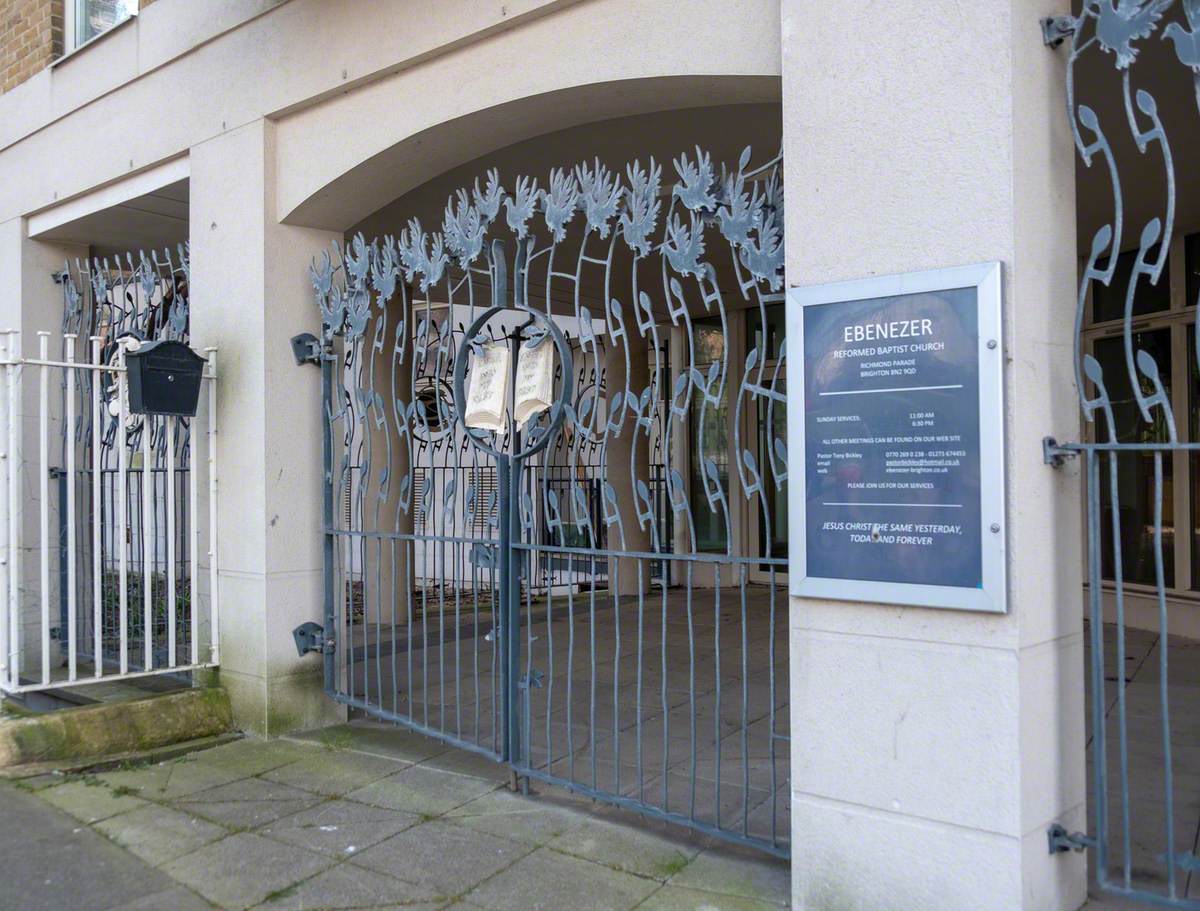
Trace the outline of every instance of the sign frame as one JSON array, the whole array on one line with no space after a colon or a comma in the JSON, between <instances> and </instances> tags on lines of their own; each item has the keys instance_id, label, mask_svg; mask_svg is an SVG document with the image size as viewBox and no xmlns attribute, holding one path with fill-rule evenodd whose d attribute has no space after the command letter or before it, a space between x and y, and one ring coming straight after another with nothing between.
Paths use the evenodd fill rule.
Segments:
<instances>
[{"instance_id":1,"label":"sign frame","mask_svg":"<svg viewBox=\"0 0 1200 911\"><path fill-rule=\"evenodd\" d=\"M1005 462L1004 355L1002 312L1002 266L998 261L977 264L788 289L787 296L788 358L796 375L791 398L800 407L789 409L798 418L789 421L788 448L799 468L789 486L790 594L801 597L1007 614L1007 574ZM808 471L805 433L807 414L804 345L804 321L807 307L889 298L960 289L974 289L976 302L979 411L979 432L981 587L972 587L809 576L807 560L807 503Z\"/></svg>"}]
</instances>

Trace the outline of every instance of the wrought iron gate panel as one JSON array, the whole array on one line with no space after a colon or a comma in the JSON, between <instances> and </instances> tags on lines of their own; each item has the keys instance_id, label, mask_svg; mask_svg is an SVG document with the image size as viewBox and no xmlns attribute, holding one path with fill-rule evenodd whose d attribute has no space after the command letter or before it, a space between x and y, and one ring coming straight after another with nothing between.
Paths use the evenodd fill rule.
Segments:
<instances>
[{"instance_id":1,"label":"wrought iron gate panel","mask_svg":"<svg viewBox=\"0 0 1200 911\"><path fill-rule=\"evenodd\" d=\"M1069 43L1066 77L1069 122L1078 156L1086 167L1104 174L1111 189L1111 217L1082 243L1075 325L1074 372L1090 439L1061 445L1046 438L1046 461L1057 466L1082 455L1087 526L1088 670L1091 782L1090 835L1054 826L1050 832L1050 852L1090 849L1094 852L1096 880L1102 889L1160 906L1200 909L1190 878L1199 867L1194 819L1186 832L1177 822L1180 794L1174 758L1187 732L1171 721L1172 647L1168 591L1171 560L1164 538L1164 460L1169 468L1177 453L1200 452L1200 442L1180 442L1170 393L1170 372L1161 372L1134 306L1137 293L1160 284L1176 225L1176 157L1148 77L1138 78L1142 57L1163 57L1200 101L1200 0L1133 0L1117 3L1084 3L1079 16L1043 20L1046 44ZM1127 660L1138 632L1128 624L1128 600L1141 594L1157 605L1157 627L1149 653L1158 652L1153 703L1132 709ZM1084 332L1087 309L1110 290L1120 296L1119 327L1108 333L1121 346L1115 369L1104 370L1098 348L1089 351ZM1151 508L1141 554L1130 554L1131 519L1123 515L1122 488L1133 463L1140 463ZM1155 180L1148 199L1161 200L1142 224L1127 225L1133 168L1121 169L1125 154L1138 158ZM1137 775L1130 747L1131 721L1156 727L1156 751L1140 767L1152 765L1150 778ZM1091 67L1089 81L1082 85L1077 75L1083 65ZM1125 250L1137 230L1135 253ZM1117 93L1109 106L1101 91ZM1195 340L1200 322L1187 328ZM1200 357L1200 346L1194 344L1190 357Z\"/></svg>"},{"instance_id":2,"label":"wrought iron gate panel","mask_svg":"<svg viewBox=\"0 0 1200 911\"><path fill-rule=\"evenodd\" d=\"M100 390L100 410L94 413L92 383L103 374L80 370L70 385L65 370L60 381L61 413L66 414L68 394L74 398L75 425L63 424L55 473L58 503L66 504L68 484L75 484L82 511L93 518L69 529L66 508L58 508L60 565L60 648L66 656L71 638L79 640L78 658L95 662L98 646L100 664L141 672L176 664L178 657L192 655L191 664L200 661L199 638L211 642L211 629L193 632L193 517L190 493L193 419L127 415L123 434L115 410L117 383ZM108 365L120 363L120 339L189 341L189 251L186 243L175 248L68 262L59 278L63 291L62 347L54 356L66 362L70 345L76 356ZM75 535L77 601L76 628L68 635L68 534ZM74 448L75 478L68 478L68 448ZM121 436L131 464L120 468ZM120 600L124 591L127 629L122 630ZM102 602L98 613L90 609L92 599ZM125 552L125 579L121 569L121 553Z\"/></svg>"},{"instance_id":3,"label":"wrought iron gate panel","mask_svg":"<svg viewBox=\"0 0 1200 911\"><path fill-rule=\"evenodd\" d=\"M503 761L519 774L783 855L788 855L786 559L770 540L786 495L785 370L782 334L782 174L779 157L753 167L749 147L735 164L717 166L701 149L676 159L674 184L653 159L613 172L597 161L503 186L495 170L448 200L440 232L427 233L414 218L397 238L353 238L313 263L312 278L320 314L325 418L326 686L343 703ZM512 387L496 430L467 425L463 410L483 352L504 349L512 366L543 344L553 344L553 395L544 408L517 424Z\"/></svg>"}]
</instances>

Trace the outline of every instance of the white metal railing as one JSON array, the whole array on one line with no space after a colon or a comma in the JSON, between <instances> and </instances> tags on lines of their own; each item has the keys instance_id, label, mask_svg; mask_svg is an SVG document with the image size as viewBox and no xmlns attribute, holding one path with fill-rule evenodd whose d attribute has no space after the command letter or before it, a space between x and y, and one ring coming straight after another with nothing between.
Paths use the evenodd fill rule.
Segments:
<instances>
[{"instance_id":1,"label":"white metal railing","mask_svg":"<svg viewBox=\"0 0 1200 911\"><path fill-rule=\"evenodd\" d=\"M216 348L207 348L200 407L196 418L130 415L123 348L102 337L90 337L87 361L77 359L77 335L63 334L59 340L61 358L51 359L51 333L38 332L37 357L20 356L20 334L0 330L0 444L0 588L0 691L15 693L211 667L219 664L219 619L216 559ZM207 504L199 497L202 480L208 486ZM26 513L36 507L36 523ZM36 461L23 458L36 449Z\"/></svg>"}]
</instances>

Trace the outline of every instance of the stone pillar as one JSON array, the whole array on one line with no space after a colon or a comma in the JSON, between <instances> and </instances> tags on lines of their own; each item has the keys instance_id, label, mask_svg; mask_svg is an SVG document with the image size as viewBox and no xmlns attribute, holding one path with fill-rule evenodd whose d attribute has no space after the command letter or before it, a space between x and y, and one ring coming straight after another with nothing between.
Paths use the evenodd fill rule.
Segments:
<instances>
[{"instance_id":1,"label":"stone pillar","mask_svg":"<svg viewBox=\"0 0 1200 911\"><path fill-rule=\"evenodd\" d=\"M994 260L1003 262L1009 613L999 616L792 598L791 605L792 822L794 907L811 911L888 908L903 911L1078 908L1086 898L1085 856L1047 853L1047 827L1058 821L1071 830L1086 828L1083 695L1081 487L1077 468L1055 471L1041 463L1042 435L1072 436L1079 425L1071 355L1076 273L1073 149L1065 111L1064 56L1043 47L1038 18L1069 9L1065 0L877 4L859 0L834 5L783 0L783 101L787 204L787 281L796 286ZM789 334L794 354L801 339L789 313Z\"/></svg>"},{"instance_id":2,"label":"stone pillar","mask_svg":"<svg viewBox=\"0 0 1200 911\"><path fill-rule=\"evenodd\" d=\"M636 481L649 484L649 449L651 442L644 432L637 429L633 418L626 414L620 435L609 437L604 478L615 490L623 530L624 544L615 525L608 528L608 549L651 552L652 544L649 528L640 529L637 517ZM624 344L608 344L605 353L605 381L610 415L612 411L614 395L628 388L632 396L639 397L650 382L648 345L645 339L635 334L628 342L628 371L626 365L626 349ZM618 595L639 594L638 558L609 558L609 583L616 582L614 589ZM642 593L649 590L652 567L643 561L640 589Z\"/></svg>"},{"instance_id":3,"label":"stone pillar","mask_svg":"<svg viewBox=\"0 0 1200 911\"><path fill-rule=\"evenodd\" d=\"M63 290L53 277L62 271L68 260L86 257L86 247L29 239L25 218L15 218L0 224L0 274L6 277L0 289L0 330L12 330L16 333L2 342L13 356L38 357L40 331L50 332L50 357L58 360L62 355ZM39 416L39 370L33 366L23 370L17 420L21 426L17 451L9 463L19 472L20 503L7 505L19 512L21 552L19 565L21 618L20 669L22 679L41 680L41 560ZM48 574L51 629L60 624L59 549L59 500L56 480L51 479L49 505L50 557ZM50 370L48 391L48 432L50 468L60 467L63 451L61 434L62 370ZM0 555L7 556L8 524L0 521ZM88 344L85 338L76 342L76 357L82 361L88 358ZM7 566L0 567L0 597L7 598ZM61 660L59 641L51 641L51 668ZM0 491L0 504L8 504L7 491ZM0 449L7 451L7 437L0 444Z\"/></svg>"},{"instance_id":4,"label":"stone pillar","mask_svg":"<svg viewBox=\"0 0 1200 911\"><path fill-rule=\"evenodd\" d=\"M221 611L221 681L230 692L237 724L258 734L273 735L337 720L343 713L323 694L320 655L297 656L290 630L307 619L323 623L321 375L317 367L295 365L288 341L295 333L319 329L319 317L308 276L308 266L339 234L279 224L275 213L274 124L260 119L192 148L190 185L192 338L195 348L218 347L218 581Z\"/></svg>"}]
</instances>

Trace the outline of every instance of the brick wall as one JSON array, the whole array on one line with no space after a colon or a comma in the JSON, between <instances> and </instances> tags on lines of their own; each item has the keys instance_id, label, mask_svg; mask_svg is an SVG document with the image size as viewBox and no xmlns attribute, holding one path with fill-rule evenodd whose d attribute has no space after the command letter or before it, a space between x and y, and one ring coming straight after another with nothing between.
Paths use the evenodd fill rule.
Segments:
<instances>
[{"instance_id":1,"label":"brick wall","mask_svg":"<svg viewBox=\"0 0 1200 911\"><path fill-rule=\"evenodd\" d=\"M0 0L0 93L6 92L42 70L63 53L64 31L64 0ZM138 0L139 10L149 6L155 0Z\"/></svg>"},{"instance_id":2,"label":"brick wall","mask_svg":"<svg viewBox=\"0 0 1200 911\"><path fill-rule=\"evenodd\" d=\"M6 92L43 69L61 52L63 40L63 0L0 0L0 92Z\"/></svg>"}]
</instances>

